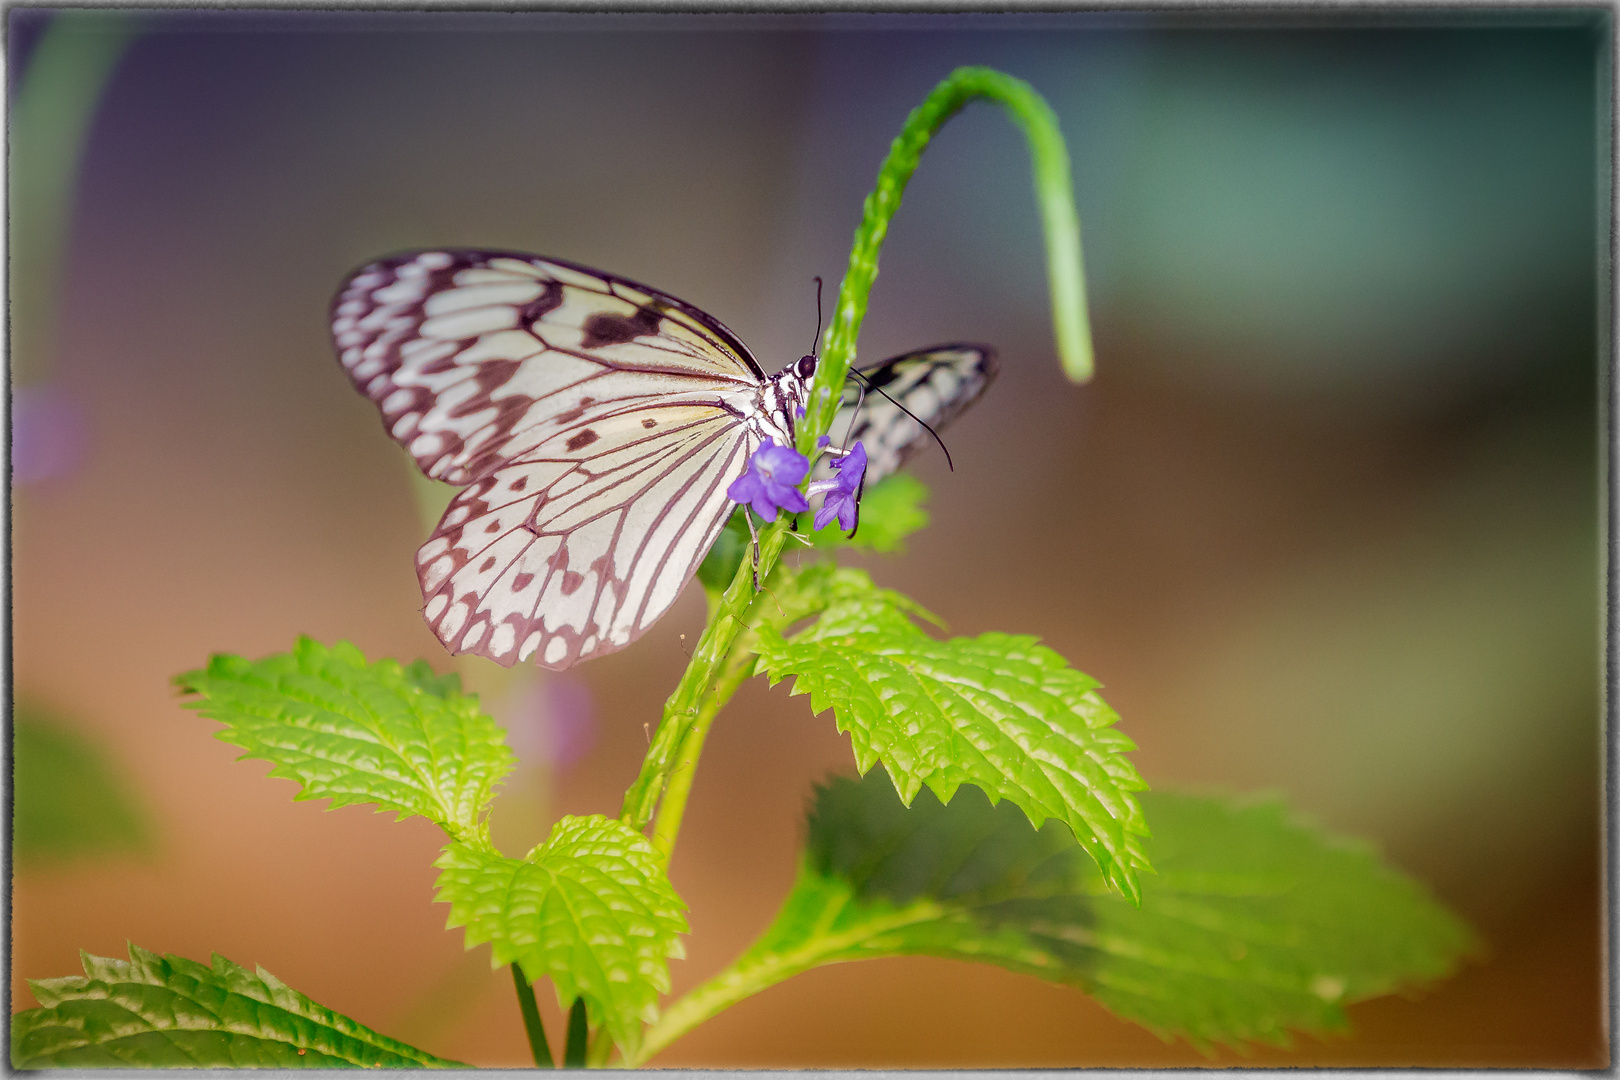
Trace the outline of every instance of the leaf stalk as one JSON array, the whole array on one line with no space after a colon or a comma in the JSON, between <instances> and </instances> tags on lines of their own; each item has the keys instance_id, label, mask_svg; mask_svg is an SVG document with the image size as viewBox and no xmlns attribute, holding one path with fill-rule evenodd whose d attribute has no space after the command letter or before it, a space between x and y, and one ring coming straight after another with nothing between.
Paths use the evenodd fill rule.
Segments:
<instances>
[{"instance_id":1,"label":"leaf stalk","mask_svg":"<svg viewBox=\"0 0 1620 1080\"><path fill-rule=\"evenodd\" d=\"M778 953L765 946L771 931L719 974L689 992L663 1012L658 1022L647 1029L637 1055L625 1063L633 1067L644 1062L693 1027L746 998L823 963L868 938L940 917L941 907L936 901L918 901L897 910L888 918L868 921L841 934L818 935L798 948ZM829 926L850 901L849 893L829 901L815 921L822 926Z\"/></svg>"},{"instance_id":2,"label":"leaf stalk","mask_svg":"<svg viewBox=\"0 0 1620 1080\"><path fill-rule=\"evenodd\" d=\"M534 1062L537 1068L551 1069L555 1066L531 984L517 962L512 962L511 969L517 995Z\"/></svg>"},{"instance_id":3,"label":"leaf stalk","mask_svg":"<svg viewBox=\"0 0 1620 1080\"><path fill-rule=\"evenodd\" d=\"M588 1018L585 1000L581 997L574 1000L568 1016L564 1064L565 1068L585 1068L589 1038Z\"/></svg>"}]
</instances>

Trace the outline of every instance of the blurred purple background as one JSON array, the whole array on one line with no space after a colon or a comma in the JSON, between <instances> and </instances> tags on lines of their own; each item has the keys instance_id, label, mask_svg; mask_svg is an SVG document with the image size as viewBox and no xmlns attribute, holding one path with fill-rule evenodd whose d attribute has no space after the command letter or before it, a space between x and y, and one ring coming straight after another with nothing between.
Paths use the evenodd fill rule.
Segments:
<instances>
[{"instance_id":1,"label":"blurred purple background","mask_svg":"<svg viewBox=\"0 0 1620 1080\"><path fill-rule=\"evenodd\" d=\"M1427 995L1353 1007L1356 1036L1259 1053L1250 1064L1604 1065L1599 878L1603 604L1599 360L1608 91L1597 75L1611 16L1498 11L1488 19L1292 16L1290 28L1214 15L789 16L144 12L90 119L75 180L37 188L69 197L54 303L14 307L13 653L16 690L70 715L122 762L158 820L159 856L18 874L13 889L13 1008L32 1006L24 979L77 973L77 949L122 956L126 941L203 960L216 949L394 1037L476 1065L524 1065L528 1053L510 985L431 902L437 830L351 808L329 814L209 736L215 726L178 707L167 680L221 650L263 656L303 634L452 668L421 620L412 556L424 535L406 459L335 363L325 321L329 295L356 264L403 247L473 244L548 253L644 280L714 312L775 367L807 349L814 327L812 275L839 280L863 196L907 111L958 64L988 64L1029 80L1054 106L1070 142L1095 324L1099 375L1085 388L1064 382L1053 353L1042 249L1023 142L997 109L971 106L930 147L893 225L861 341L863 360L954 338L996 343L1004 374L948 436L957 469L920 454L934 521L903 556L862 562L949 620L953 633L1033 632L1103 683L1151 785L1274 790L1332 829L1370 839L1482 930L1492 955ZM1080 994L994 970L917 958L822 969L752 999L674 1045L655 1064L733 1066L1200 1065L1200 1055L1113 1018ZM745 687L710 739L671 874L692 909L688 959L672 966L677 993L712 975L764 927L792 878L801 811L813 780L854 766L830 718L761 683ZM463 666L524 758L493 819L503 849L526 851L561 813L615 813L704 614L695 586L638 646L558 676ZM9 44L14 113L51 13L12 8ZM13 221L44 220L17 174L43 162L13 128ZM71 58L127 17L84 12L56 55ZM70 463L40 484L25 470L37 445ZM47 241L12 273L54 284ZM70 407L23 413L41 394Z\"/></svg>"}]
</instances>

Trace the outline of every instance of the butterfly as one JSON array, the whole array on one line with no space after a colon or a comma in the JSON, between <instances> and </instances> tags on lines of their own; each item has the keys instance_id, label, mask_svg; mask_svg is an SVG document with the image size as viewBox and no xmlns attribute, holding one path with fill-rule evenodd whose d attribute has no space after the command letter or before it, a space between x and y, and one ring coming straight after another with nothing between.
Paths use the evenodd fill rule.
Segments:
<instances>
[{"instance_id":1,"label":"butterfly","mask_svg":"<svg viewBox=\"0 0 1620 1080\"><path fill-rule=\"evenodd\" d=\"M417 557L424 618L451 653L476 653L507 666L533 657L556 670L628 646L669 609L735 509L726 491L767 439L791 447L818 360L811 354L767 376L745 344L717 319L678 298L628 279L559 260L512 252L449 249L403 253L371 263L350 274L332 302L331 327L338 356L355 387L379 406L385 427L427 476L462 487ZM869 441L869 482L896 468L925 428L949 420L986 387L997 371L992 350L964 343L910 353L876 364L865 377L883 390L858 417L847 388L834 430Z\"/></svg>"}]
</instances>

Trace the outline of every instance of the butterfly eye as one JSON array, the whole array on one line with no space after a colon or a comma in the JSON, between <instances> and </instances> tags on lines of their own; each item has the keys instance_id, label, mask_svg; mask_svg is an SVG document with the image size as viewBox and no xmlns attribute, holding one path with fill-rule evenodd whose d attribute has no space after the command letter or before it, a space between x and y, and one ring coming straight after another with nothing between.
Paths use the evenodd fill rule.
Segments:
<instances>
[{"instance_id":1,"label":"butterfly eye","mask_svg":"<svg viewBox=\"0 0 1620 1080\"><path fill-rule=\"evenodd\" d=\"M806 355L801 357L797 364L797 370L798 374L801 379L808 379L813 376L817 365L817 358L813 355Z\"/></svg>"}]
</instances>

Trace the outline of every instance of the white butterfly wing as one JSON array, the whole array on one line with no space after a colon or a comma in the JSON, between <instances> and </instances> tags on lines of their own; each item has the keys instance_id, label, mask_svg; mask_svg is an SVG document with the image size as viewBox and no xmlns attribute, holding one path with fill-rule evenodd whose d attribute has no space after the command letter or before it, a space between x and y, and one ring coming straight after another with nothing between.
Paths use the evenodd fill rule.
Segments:
<instances>
[{"instance_id":1,"label":"white butterfly wing","mask_svg":"<svg viewBox=\"0 0 1620 1080\"><path fill-rule=\"evenodd\" d=\"M465 486L417 557L426 619L451 652L473 652L508 665L535 654L547 667L558 668L629 645L668 609L716 537L732 507L725 492L758 444L741 419L755 404L763 376L748 349L719 322L680 300L633 282L554 260L495 252L435 251L395 256L354 273L334 301L332 333L353 383L380 407L385 425L427 475Z\"/></svg>"},{"instance_id":2,"label":"white butterfly wing","mask_svg":"<svg viewBox=\"0 0 1620 1080\"><path fill-rule=\"evenodd\" d=\"M835 444L862 441L869 458L865 478L868 486L897 470L923 441L932 441L921 425L898 406L901 406L939 432L984 392L999 371L994 350L984 345L952 343L895 356L862 371L877 389L868 389L858 411L855 406L860 390L854 377L844 387L843 401L829 432ZM818 464L818 475L830 475L830 458Z\"/></svg>"}]
</instances>

